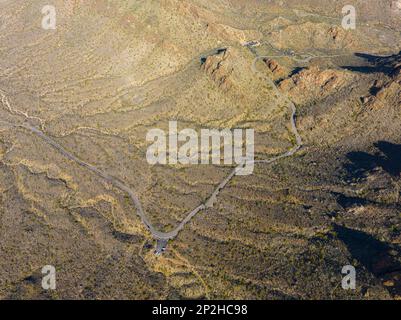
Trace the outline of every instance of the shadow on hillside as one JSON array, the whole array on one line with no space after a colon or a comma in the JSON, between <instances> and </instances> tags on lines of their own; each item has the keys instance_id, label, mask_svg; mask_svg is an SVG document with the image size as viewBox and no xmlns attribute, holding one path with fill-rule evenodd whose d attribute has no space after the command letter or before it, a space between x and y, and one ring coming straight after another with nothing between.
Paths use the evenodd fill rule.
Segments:
<instances>
[{"instance_id":1,"label":"shadow on hillside","mask_svg":"<svg viewBox=\"0 0 401 320\"><path fill-rule=\"evenodd\" d=\"M372 73L383 73L387 75L392 75L395 70L394 65L395 60L400 59L400 55L380 56L373 55L364 53L355 53L355 56L363 59L366 65L360 66L342 66L342 68L352 71L357 72L369 74Z\"/></svg>"},{"instance_id":2,"label":"shadow on hillside","mask_svg":"<svg viewBox=\"0 0 401 320\"><path fill-rule=\"evenodd\" d=\"M336 196L336 200L339 205L343 208L346 209L357 206L365 206L371 203L373 203L367 199L358 197L350 197L340 193L334 193L336 192L332 193Z\"/></svg>"},{"instance_id":3,"label":"shadow on hillside","mask_svg":"<svg viewBox=\"0 0 401 320\"><path fill-rule=\"evenodd\" d=\"M384 141L379 141L374 144L375 150L373 153L361 152L351 152L346 155L348 162L343 165L343 167L346 171L345 176L346 181L349 183L364 179L371 173L378 168L380 168L389 175L393 183L398 183L401 179L401 145L396 144ZM394 204L384 203L378 203L362 197L352 197L339 193L332 193L336 196L337 202L342 208L347 209L356 206L363 206L371 204L383 206L394 207L394 206L400 207L396 200Z\"/></svg>"},{"instance_id":4,"label":"shadow on hillside","mask_svg":"<svg viewBox=\"0 0 401 320\"><path fill-rule=\"evenodd\" d=\"M391 248L388 244L377 239L371 235L361 231L334 224L334 230L340 240L344 243L352 257L355 259L377 278L379 278L383 281L391 279L396 282L393 287L387 288L390 294L394 295L399 294L401 287L401 281L398 279L401 272L401 265L396 256L400 256L400 252L398 248ZM390 254L391 251L396 253L395 257Z\"/></svg>"},{"instance_id":5,"label":"shadow on hillside","mask_svg":"<svg viewBox=\"0 0 401 320\"><path fill-rule=\"evenodd\" d=\"M401 145L391 143L384 141L379 141L373 145L377 151L372 154L364 152L351 152L347 154L348 163L344 165L345 171L346 169L348 179L353 180L363 178L369 173L373 171L376 168L381 168L393 178L399 178L401 173Z\"/></svg>"},{"instance_id":6,"label":"shadow on hillside","mask_svg":"<svg viewBox=\"0 0 401 320\"><path fill-rule=\"evenodd\" d=\"M392 258L388 253L392 248L387 244L378 240L372 236L364 232L348 228L335 224L334 229L340 240L343 241L353 258L365 266L367 270L376 276L380 276L386 273L401 269L399 262Z\"/></svg>"}]
</instances>

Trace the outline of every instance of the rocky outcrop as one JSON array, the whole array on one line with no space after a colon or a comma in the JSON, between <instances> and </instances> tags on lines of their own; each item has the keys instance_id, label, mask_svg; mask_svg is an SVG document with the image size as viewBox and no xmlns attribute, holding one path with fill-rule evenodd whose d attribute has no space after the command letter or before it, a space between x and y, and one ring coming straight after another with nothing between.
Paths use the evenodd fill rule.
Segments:
<instances>
[{"instance_id":1,"label":"rocky outcrop","mask_svg":"<svg viewBox=\"0 0 401 320\"><path fill-rule=\"evenodd\" d=\"M269 58L262 59L271 72L272 72L274 79L278 79L283 77L286 73L286 71L284 67L278 63L275 59Z\"/></svg>"},{"instance_id":2,"label":"rocky outcrop","mask_svg":"<svg viewBox=\"0 0 401 320\"><path fill-rule=\"evenodd\" d=\"M379 109L389 105L395 105L401 108L401 70L399 70L397 75L390 81L386 83L383 87L378 90L376 94L371 95L368 99L370 106L375 109Z\"/></svg>"},{"instance_id":3,"label":"rocky outcrop","mask_svg":"<svg viewBox=\"0 0 401 320\"><path fill-rule=\"evenodd\" d=\"M379 109L385 106L390 105L395 105L401 107L401 51L398 55L394 55L387 58L381 59L377 63L379 67L386 66L388 70L392 70L390 74L391 79L386 82L380 84L375 84L375 89L373 93L368 97L366 99L367 104L371 107L375 109Z\"/></svg>"},{"instance_id":4,"label":"rocky outcrop","mask_svg":"<svg viewBox=\"0 0 401 320\"><path fill-rule=\"evenodd\" d=\"M230 53L229 49L220 49L216 54L208 56L203 60L201 68L205 71L218 86L220 88L224 91L228 91L232 86L232 81L229 79L234 69L225 63Z\"/></svg>"},{"instance_id":5,"label":"rocky outcrop","mask_svg":"<svg viewBox=\"0 0 401 320\"><path fill-rule=\"evenodd\" d=\"M317 66L313 66L302 70L300 72L280 82L279 87L282 90L287 91L293 101L299 104L305 104L317 98L315 97L323 98L333 93L344 85L353 78L352 74L346 71L333 69L321 70Z\"/></svg>"}]
</instances>

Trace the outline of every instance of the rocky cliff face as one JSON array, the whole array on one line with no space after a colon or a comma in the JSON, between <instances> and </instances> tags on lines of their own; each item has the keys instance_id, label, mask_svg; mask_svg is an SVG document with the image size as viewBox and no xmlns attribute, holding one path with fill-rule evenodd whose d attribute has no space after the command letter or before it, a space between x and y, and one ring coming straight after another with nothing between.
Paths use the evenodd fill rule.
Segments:
<instances>
[{"instance_id":1,"label":"rocky cliff face","mask_svg":"<svg viewBox=\"0 0 401 320\"><path fill-rule=\"evenodd\" d=\"M201 67L222 90L225 91L229 90L232 86L232 82L230 78L233 71L233 67L229 67L225 62L230 54L229 50L225 48L215 54L204 58L206 60L202 62Z\"/></svg>"}]
</instances>

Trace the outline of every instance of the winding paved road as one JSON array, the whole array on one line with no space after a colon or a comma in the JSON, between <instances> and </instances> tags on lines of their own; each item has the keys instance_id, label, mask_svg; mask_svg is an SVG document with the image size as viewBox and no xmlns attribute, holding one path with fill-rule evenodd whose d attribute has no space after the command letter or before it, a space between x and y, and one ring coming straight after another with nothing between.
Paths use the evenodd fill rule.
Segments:
<instances>
[{"instance_id":1,"label":"winding paved road","mask_svg":"<svg viewBox=\"0 0 401 320\"><path fill-rule=\"evenodd\" d=\"M5 94L0 91L3 103L12 114L24 115L26 121L21 124L13 124L9 122L1 120L0 123L15 127L19 127L28 130L39 137L45 142L51 146L64 156L74 162L99 176L103 179L129 195L136 209L138 215L141 219L143 223L155 239L165 244L168 240L175 238L184 227L196 214L205 209L213 207L219 194L236 175L238 171L243 168L244 164L240 165L233 169L227 177L218 185L210 196L201 204L186 214L186 216L178 225L175 229L169 232L162 232L156 229L150 222L137 196L133 190L123 182L116 178L102 171L93 165L83 161L65 149L53 139L48 136L42 131L29 123L29 119L33 118L17 110L13 110ZM292 113L291 116L291 128L296 140L296 145L288 151L278 156L264 160L253 160L252 162L256 164L259 163L269 164L286 157L289 157L296 153L302 146L302 140L298 132L296 125L296 107L286 96L285 100L287 101ZM205 53L200 56L201 61L209 55L221 52L226 48L216 48ZM275 91L276 95L283 96L271 79L266 79ZM262 56L258 56L252 64L252 72L258 73L256 66L257 60L268 57Z\"/></svg>"}]
</instances>

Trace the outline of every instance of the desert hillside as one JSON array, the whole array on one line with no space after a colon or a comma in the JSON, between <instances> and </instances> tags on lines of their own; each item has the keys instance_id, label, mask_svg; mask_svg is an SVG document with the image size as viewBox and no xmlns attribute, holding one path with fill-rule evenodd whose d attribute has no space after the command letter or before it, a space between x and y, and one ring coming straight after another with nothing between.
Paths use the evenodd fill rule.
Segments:
<instances>
[{"instance_id":1,"label":"desert hillside","mask_svg":"<svg viewBox=\"0 0 401 320\"><path fill-rule=\"evenodd\" d=\"M54 0L56 29L44 29L42 8L49 4L41 0L0 0L0 299L401 299L401 165L401 1L289 0L120 0ZM234 165L149 164L147 133L154 128L168 132L170 121L176 121L179 129L254 129L254 167L252 175L233 175ZM342 267L348 265L356 267L358 283L355 290L341 289ZM43 290L41 269L48 264L57 269L57 290ZM356 29L344 29L342 7L352 4L357 12Z\"/></svg>"}]
</instances>

